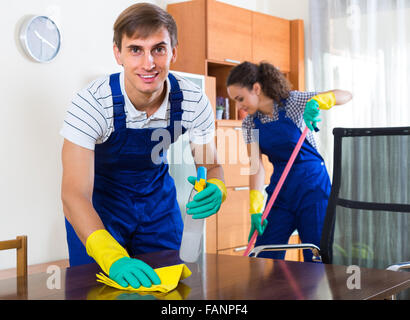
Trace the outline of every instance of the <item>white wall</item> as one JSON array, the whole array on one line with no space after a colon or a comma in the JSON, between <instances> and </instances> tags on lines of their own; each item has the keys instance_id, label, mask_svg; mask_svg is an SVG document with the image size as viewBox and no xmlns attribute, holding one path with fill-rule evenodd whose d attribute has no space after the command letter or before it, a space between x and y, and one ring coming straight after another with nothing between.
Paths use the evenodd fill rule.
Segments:
<instances>
[{"instance_id":1,"label":"white wall","mask_svg":"<svg viewBox=\"0 0 410 320\"><path fill-rule=\"evenodd\" d=\"M60 155L63 140L59 133L67 107L74 93L99 76L121 70L116 64L112 52L112 27L116 18L121 11L137 1L127 0L104 1L96 0L1 0L0 5L0 24L1 46L0 65L2 77L0 79L0 111L1 115L0 136L0 240L11 239L18 235L26 234L28 238L28 261L30 265L68 258L64 221L60 196L61 174L62 170ZM60 27L63 40L61 50L57 58L49 64L41 64L30 61L22 52L18 42L18 29L24 16L33 14L50 15ZM289 19L301 18L306 20L308 13L308 0L259 0L255 1L233 0L223 2ZM0 256L0 270L15 267L15 251L1 251ZM156 3L165 9L167 3L182 2L167 0L146 1Z\"/></svg>"}]
</instances>

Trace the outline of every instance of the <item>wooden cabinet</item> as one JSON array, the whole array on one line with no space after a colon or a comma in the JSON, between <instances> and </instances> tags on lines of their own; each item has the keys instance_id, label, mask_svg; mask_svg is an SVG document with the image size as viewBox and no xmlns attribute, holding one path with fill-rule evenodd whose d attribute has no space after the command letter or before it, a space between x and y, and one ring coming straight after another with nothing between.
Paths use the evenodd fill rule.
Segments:
<instances>
[{"instance_id":1,"label":"wooden cabinet","mask_svg":"<svg viewBox=\"0 0 410 320\"><path fill-rule=\"evenodd\" d=\"M211 103L214 115L216 112L216 107L214 103L212 103L212 101L216 101L216 93L215 89L216 85L216 79L215 77L205 76L205 91L208 98Z\"/></svg>"},{"instance_id":2,"label":"wooden cabinet","mask_svg":"<svg viewBox=\"0 0 410 320\"><path fill-rule=\"evenodd\" d=\"M207 30L206 37L207 49L207 60L234 62L251 61L252 57L252 29L248 27L252 24L252 11L229 5L216 1L207 1L207 17L206 22Z\"/></svg>"},{"instance_id":3,"label":"wooden cabinet","mask_svg":"<svg viewBox=\"0 0 410 320\"><path fill-rule=\"evenodd\" d=\"M214 0L192 0L168 5L167 10L175 19L178 29L178 49L176 62L171 66L172 70L206 75L205 87L207 95L215 111L216 97L228 98L226 83L227 76L235 65L246 60L256 63L265 60L277 66L290 81L295 90L304 90L304 37L302 20L287 20L233 6ZM229 120L216 120L216 142L218 157L223 166L225 181L228 191L228 197L218 213L206 220L206 252L242 255L246 245L250 228L249 203L249 161L242 135L241 124L234 101L229 100ZM265 184L269 184L273 168L265 155L263 157L265 172ZM297 261L300 257L297 253L289 251L286 257ZM297 237L291 237L290 241L299 241Z\"/></svg>"},{"instance_id":4,"label":"wooden cabinet","mask_svg":"<svg viewBox=\"0 0 410 320\"><path fill-rule=\"evenodd\" d=\"M234 188L228 188L228 192L229 196L223 204L220 211L217 215L217 245L218 243L217 251L228 249L242 248L247 245L247 241L250 228L249 202L249 187L236 187Z\"/></svg>"},{"instance_id":5,"label":"wooden cabinet","mask_svg":"<svg viewBox=\"0 0 410 320\"><path fill-rule=\"evenodd\" d=\"M290 22L287 20L256 12L252 12L252 34L253 62L258 63L264 60L269 62L279 68L284 73L290 72Z\"/></svg>"},{"instance_id":6,"label":"wooden cabinet","mask_svg":"<svg viewBox=\"0 0 410 320\"><path fill-rule=\"evenodd\" d=\"M292 85L294 90L305 91L305 71L304 48L304 25L303 20L291 20L290 23L290 71L288 77Z\"/></svg>"},{"instance_id":7,"label":"wooden cabinet","mask_svg":"<svg viewBox=\"0 0 410 320\"><path fill-rule=\"evenodd\" d=\"M167 10L173 17L176 22L178 30L178 45L176 62L171 65L171 70L207 75L206 68L206 0L195 0L193 1L189 1L171 4L167 5Z\"/></svg>"},{"instance_id":8,"label":"wooden cabinet","mask_svg":"<svg viewBox=\"0 0 410 320\"><path fill-rule=\"evenodd\" d=\"M249 161L245 144L242 137L241 121L235 120L229 121L217 121L216 142L218 158L224 170L225 184L227 188L228 196L217 215L211 217L206 220L206 251L211 252L241 254L246 246L250 225L249 204Z\"/></svg>"},{"instance_id":9,"label":"wooden cabinet","mask_svg":"<svg viewBox=\"0 0 410 320\"><path fill-rule=\"evenodd\" d=\"M216 96L226 98L228 98L227 90L226 85L226 80L233 66L233 63L218 63L207 61L207 69L208 75L216 78ZM235 120L238 118L237 115L238 113L234 101L229 99L229 119ZM214 102L216 105L216 100Z\"/></svg>"},{"instance_id":10,"label":"wooden cabinet","mask_svg":"<svg viewBox=\"0 0 410 320\"><path fill-rule=\"evenodd\" d=\"M304 43L303 20L288 20L279 18L226 4L215 0L193 0L184 2L169 4L166 9L175 19L178 29L178 49L177 60L172 66L173 70L213 76L217 78L217 95L227 97L224 81L231 68L235 65L246 60L258 63L263 60L269 61L278 67L291 82L294 90L304 90ZM230 119L238 119L236 110L231 105Z\"/></svg>"},{"instance_id":11,"label":"wooden cabinet","mask_svg":"<svg viewBox=\"0 0 410 320\"><path fill-rule=\"evenodd\" d=\"M224 169L225 183L226 187L235 187L248 186L249 182L249 174L250 162L247 153L247 148L244 142L242 134L241 121L237 120L232 120L228 121L224 120L218 120L216 127L216 144L218 159Z\"/></svg>"},{"instance_id":12,"label":"wooden cabinet","mask_svg":"<svg viewBox=\"0 0 410 320\"><path fill-rule=\"evenodd\" d=\"M303 250L299 249L290 249L292 250L287 250L285 256L285 260L294 261L304 261L303 254ZM300 244L301 242L299 237L296 233L289 238L289 244Z\"/></svg>"}]
</instances>

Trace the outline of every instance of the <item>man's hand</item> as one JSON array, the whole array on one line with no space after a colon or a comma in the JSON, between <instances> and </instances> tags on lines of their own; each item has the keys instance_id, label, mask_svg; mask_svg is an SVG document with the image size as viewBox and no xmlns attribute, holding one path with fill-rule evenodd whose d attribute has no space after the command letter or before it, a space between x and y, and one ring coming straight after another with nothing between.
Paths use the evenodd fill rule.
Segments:
<instances>
[{"instance_id":1,"label":"man's hand","mask_svg":"<svg viewBox=\"0 0 410 320\"><path fill-rule=\"evenodd\" d=\"M223 201L224 200L223 193L224 186L223 182L217 179L211 179L206 182L206 188L194 196L193 200L187 204L187 214L193 215L192 219L200 219L208 217L218 212ZM190 176L187 180L193 185L195 185L196 177ZM226 190L225 193L226 196Z\"/></svg>"},{"instance_id":2,"label":"man's hand","mask_svg":"<svg viewBox=\"0 0 410 320\"><path fill-rule=\"evenodd\" d=\"M148 288L153 284L158 286L161 282L158 276L154 270L150 266L144 262L140 260L127 257L123 257L118 260L111 265L109 272L109 277L116 282L121 286L127 288L129 285L137 290L141 285Z\"/></svg>"},{"instance_id":3,"label":"man's hand","mask_svg":"<svg viewBox=\"0 0 410 320\"><path fill-rule=\"evenodd\" d=\"M104 272L113 280L117 282L120 286L127 287L130 285L134 288L138 288L141 284L146 287L151 287L152 284L160 284L161 282L158 276L150 266L140 260L130 258L127 252L111 235L107 230L103 229L94 232L87 238L86 245L87 253L94 258Z\"/></svg>"}]
</instances>

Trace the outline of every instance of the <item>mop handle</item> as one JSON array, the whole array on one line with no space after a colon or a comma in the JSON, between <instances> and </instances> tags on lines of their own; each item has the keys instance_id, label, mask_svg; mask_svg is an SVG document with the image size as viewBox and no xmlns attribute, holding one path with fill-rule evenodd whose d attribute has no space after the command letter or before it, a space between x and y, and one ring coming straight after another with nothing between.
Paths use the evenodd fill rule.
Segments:
<instances>
[{"instance_id":1,"label":"mop handle","mask_svg":"<svg viewBox=\"0 0 410 320\"><path fill-rule=\"evenodd\" d=\"M307 126L302 133L292 153L282 174L266 207L262 216L261 221L262 226L263 222L269 213L278 194L292 166L309 130ZM248 256L251 248L256 240L257 234L257 230L255 230L251 238L245 251L244 256Z\"/></svg>"}]
</instances>

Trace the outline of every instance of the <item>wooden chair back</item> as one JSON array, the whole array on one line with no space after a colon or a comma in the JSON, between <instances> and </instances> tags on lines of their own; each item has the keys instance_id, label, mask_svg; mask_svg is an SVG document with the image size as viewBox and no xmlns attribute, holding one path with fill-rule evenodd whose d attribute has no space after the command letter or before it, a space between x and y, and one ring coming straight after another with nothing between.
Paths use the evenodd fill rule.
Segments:
<instances>
[{"instance_id":1,"label":"wooden chair back","mask_svg":"<svg viewBox=\"0 0 410 320\"><path fill-rule=\"evenodd\" d=\"M25 235L21 236L17 236L16 239L0 241L0 250L4 250L15 249L17 250L17 277L27 276L28 265L27 260L27 237L28 236Z\"/></svg>"}]
</instances>

